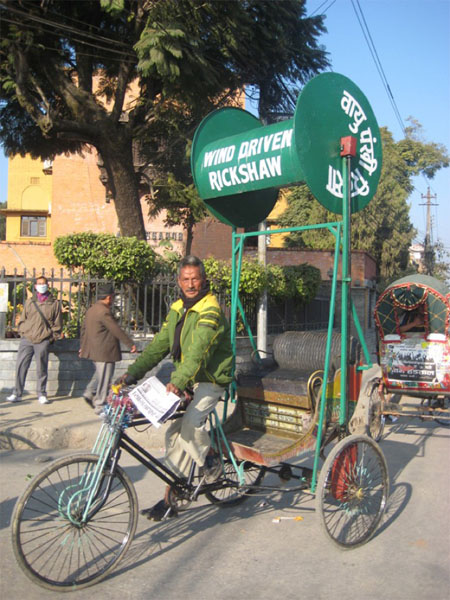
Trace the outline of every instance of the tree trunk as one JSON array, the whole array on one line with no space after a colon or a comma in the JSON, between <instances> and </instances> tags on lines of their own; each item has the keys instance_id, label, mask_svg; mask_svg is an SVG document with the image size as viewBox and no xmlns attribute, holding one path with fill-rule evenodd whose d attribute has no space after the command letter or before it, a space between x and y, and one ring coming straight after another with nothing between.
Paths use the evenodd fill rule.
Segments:
<instances>
[{"instance_id":1,"label":"tree trunk","mask_svg":"<svg viewBox=\"0 0 450 600\"><path fill-rule=\"evenodd\" d=\"M121 235L125 237L137 236L137 239L146 240L146 234L139 195L137 175L135 174L132 157L132 145L131 138L124 140L121 144L116 138L112 144L99 144L99 148L108 176L108 180L114 201Z\"/></svg>"}]
</instances>

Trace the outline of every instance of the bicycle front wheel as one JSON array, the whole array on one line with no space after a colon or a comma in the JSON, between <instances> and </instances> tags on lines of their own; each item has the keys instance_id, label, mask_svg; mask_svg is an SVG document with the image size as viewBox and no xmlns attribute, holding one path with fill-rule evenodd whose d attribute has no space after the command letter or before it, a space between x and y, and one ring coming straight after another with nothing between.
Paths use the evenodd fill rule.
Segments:
<instances>
[{"instance_id":1,"label":"bicycle front wheel","mask_svg":"<svg viewBox=\"0 0 450 600\"><path fill-rule=\"evenodd\" d=\"M105 468L101 473L97 468L99 456L91 454L79 454L56 460L34 479L17 502L12 519L12 540L15 556L24 573L34 582L47 589L65 591L80 589L96 583L108 575L116 566L128 548L134 536L138 517L137 498L133 484L125 472L118 465L112 478ZM93 489L94 496L88 501Z\"/></svg>"}]
</instances>

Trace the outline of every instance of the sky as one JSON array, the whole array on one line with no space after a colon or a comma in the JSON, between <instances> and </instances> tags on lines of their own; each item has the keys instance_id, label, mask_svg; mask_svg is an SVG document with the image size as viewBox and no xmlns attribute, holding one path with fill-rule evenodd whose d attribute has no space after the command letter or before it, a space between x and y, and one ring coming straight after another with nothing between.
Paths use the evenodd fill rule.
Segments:
<instances>
[{"instance_id":1,"label":"sky","mask_svg":"<svg viewBox=\"0 0 450 600\"><path fill-rule=\"evenodd\" d=\"M407 127L410 115L422 124L424 140L442 144L450 151L450 0L307 0L307 15L326 14L325 23L328 33L321 36L319 43L323 45L329 54L333 70L351 79L362 91L371 105L379 126L387 126L397 141L403 138L401 122ZM433 180L427 181L421 176L414 180L415 189L409 199L411 220L418 232L416 239L423 242L426 230L426 209L424 205L428 185L433 196L432 203L438 205L432 207L432 239L441 241L450 253L450 168L439 170ZM353 5L362 9L358 13L361 20L363 16L373 44L372 51L379 59L378 67L384 72L385 79L383 83L355 12ZM7 160L0 151L0 201L7 200ZM398 113L396 113L385 89L386 80L391 91Z\"/></svg>"},{"instance_id":2,"label":"sky","mask_svg":"<svg viewBox=\"0 0 450 600\"><path fill-rule=\"evenodd\" d=\"M422 124L424 141L443 144L450 154L450 0L358 0L307 0L307 15L326 14L325 25L329 33L322 35L319 42L325 46L332 64L332 70L349 78L361 89L371 105L379 126L387 126L397 142L404 137L400 122L408 126L407 118L411 116ZM433 241L441 240L445 248L450 252L450 167L439 171L432 180L428 181L421 176L414 179L415 188L409 199L411 221L418 232L416 240L423 242L426 231L426 216L425 197L429 185L431 196L437 196L430 201L439 205L431 208ZM378 64L390 88L399 116L393 108L353 6L360 7L372 42L372 51L379 60ZM360 10L357 15L362 19Z\"/></svg>"}]
</instances>

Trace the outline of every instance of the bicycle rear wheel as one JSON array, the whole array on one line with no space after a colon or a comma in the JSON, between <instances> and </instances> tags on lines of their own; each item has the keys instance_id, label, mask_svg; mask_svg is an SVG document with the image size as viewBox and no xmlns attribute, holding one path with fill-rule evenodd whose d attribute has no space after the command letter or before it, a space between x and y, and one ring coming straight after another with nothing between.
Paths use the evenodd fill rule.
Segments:
<instances>
[{"instance_id":1,"label":"bicycle rear wheel","mask_svg":"<svg viewBox=\"0 0 450 600\"><path fill-rule=\"evenodd\" d=\"M329 536L336 544L344 548L354 548L367 542L374 533L383 515L389 493L389 478L385 459L377 443L365 435L351 435L338 442L328 455L320 472L316 493L316 502L322 525Z\"/></svg>"},{"instance_id":2,"label":"bicycle rear wheel","mask_svg":"<svg viewBox=\"0 0 450 600\"><path fill-rule=\"evenodd\" d=\"M228 459L224 461L224 474L221 479L224 483L224 487L214 491L205 493L206 498L212 503L221 506L235 506L245 501L247 497L256 491L252 486L259 486L264 478L265 472L265 468L259 465L247 462L245 463L244 468L245 486L239 486L239 478L231 460Z\"/></svg>"},{"instance_id":3,"label":"bicycle rear wheel","mask_svg":"<svg viewBox=\"0 0 450 600\"><path fill-rule=\"evenodd\" d=\"M12 519L12 540L15 556L24 573L34 582L47 589L65 591L80 589L96 583L108 575L116 566L128 548L134 536L138 517L137 498L133 484L125 472L117 465L112 481L106 471L100 474L98 489L87 515L84 514L92 480L99 456L91 454L79 454L56 460L34 479L17 502ZM111 483L109 493L106 487Z\"/></svg>"}]
</instances>

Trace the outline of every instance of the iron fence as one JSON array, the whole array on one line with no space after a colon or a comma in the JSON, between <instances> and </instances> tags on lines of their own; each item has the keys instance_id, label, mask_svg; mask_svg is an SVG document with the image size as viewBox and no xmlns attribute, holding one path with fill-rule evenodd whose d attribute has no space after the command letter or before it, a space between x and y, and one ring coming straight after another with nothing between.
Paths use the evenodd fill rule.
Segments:
<instances>
[{"instance_id":1,"label":"iron fence","mask_svg":"<svg viewBox=\"0 0 450 600\"><path fill-rule=\"evenodd\" d=\"M0 283L8 283L8 308L6 328L7 337L12 336L25 300L33 293L33 284L38 276L44 275L48 279L49 287L61 305L63 317L63 330L66 337L78 337L82 320L88 307L98 299L98 290L100 285L107 283L105 279L87 276L62 269L58 272L53 269L49 271L35 269L19 274L15 271L11 274L6 274L4 268L0 272ZM159 275L152 280L140 283L132 282L115 284L116 297L114 304L114 313L121 327L133 336L146 336L159 330L171 304L177 297L178 291L175 275Z\"/></svg>"},{"instance_id":2,"label":"iron fence","mask_svg":"<svg viewBox=\"0 0 450 600\"><path fill-rule=\"evenodd\" d=\"M65 337L79 338L80 327L87 308L98 299L98 287L107 280L60 269L23 271L20 275L16 270L11 274L6 274L5 269L0 269L0 283L8 283L8 310L6 322L6 337L13 337L24 302L33 292L33 284L37 277L44 275L48 280L50 289L61 304L63 319L63 329ZM115 283L116 294L114 311L121 327L134 337L145 337L159 330L166 316L171 303L176 300L179 294L175 275L157 275L153 280L139 282ZM288 330L325 329L328 322L329 298L319 297L307 305L302 305L289 300L277 303L269 302L268 313L268 333L278 333ZM241 300L249 324L253 332L256 332L257 302L254 298L244 296ZM219 295L219 301L228 319L230 315L229 295Z\"/></svg>"}]
</instances>

